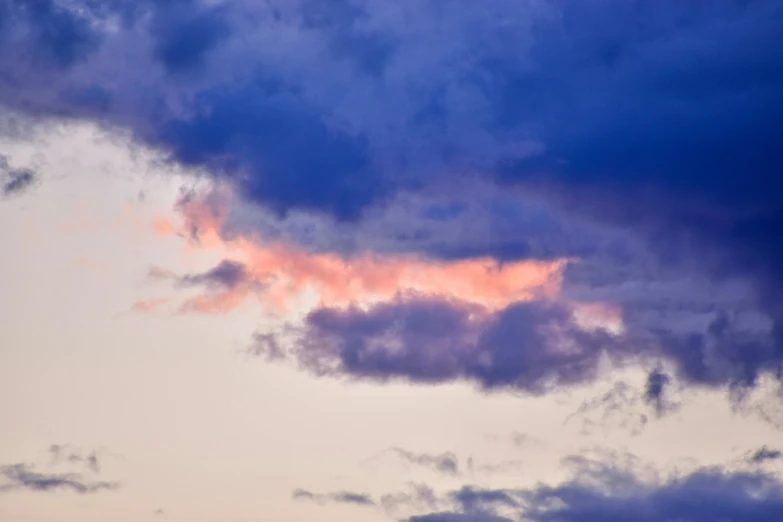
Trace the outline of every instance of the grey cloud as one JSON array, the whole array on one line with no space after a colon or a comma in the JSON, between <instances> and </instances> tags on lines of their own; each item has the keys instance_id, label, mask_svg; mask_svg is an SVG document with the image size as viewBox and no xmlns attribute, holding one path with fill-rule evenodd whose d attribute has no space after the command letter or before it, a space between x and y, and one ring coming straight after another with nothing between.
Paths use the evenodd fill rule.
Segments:
<instances>
[{"instance_id":1,"label":"grey cloud","mask_svg":"<svg viewBox=\"0 0 783 522\"><path fill-rule=\"evenodd\" d=\"M403 509L412 509L416 511L432 511L437 509L439 504L440 500L433 489L425 484L410 483L408 492L392 493L388 493L381 496L380 500L380 504L387 513L394 514Z\"/></svg>"},{"instance_id":2,"label":"grey cloud","mask_svg":"<svg viewBox=\"0 0 783 522\"><path fill-rule=\"evenodd\" d=\"M417 453L400 448L393 448L392 450L403 459L410 463L431 468L441 473L451 475L455 475L459 474L459 461L457 456L451 452L446 452L439 454Z\"/></svg>"},{"instance_id":3,"label":"grey cloud","mask_svg":"<svg viewBox=\"0 0 783 522\"><path fill-rule=\"evenodd\" d=\"M3 480L0 484L0 491L6 491L25 490L41 492L48 492L58 490L68 490L80 494L86 494L95 493L106 490L117 490L120 486L119 482L99 481L89 481L77 473L42 473L35 470L35 465L20 463L18 464L0 466L0 476Z\"/></svg>"},{"instance_id":4,"label":"grey cloud","mask_svg":"<svg viewBox=\"0 0 783 522\"><path fill-rule=\"evenodd\" d=\"M490 314L475 305L432 298L415 297L377 305L367 310L352 308L344 310L326 308L313 311L307 316L305 327L289 353L301 366L318 375L345 376L382 382L391 379L433 384L461 380L474 383L485 389L515 389L532 394L542 394L553 387L572 385L592 380L596 374L600 358L605 355L620 357L633 355L610 335L601 331L587 332L574 324L568 311L557 304L534 302L517 303L496 314ZM574 347L566 351L562 346Z\"/></svg>"},{"instance_id":5,"label":"grey cloud","mask_svg":"<svg viewBox=\"0 0 783 522\"><path fill-rule=\"evenodd\" d=\"M783 457L783 453L779 450L767 447L768 446L763 446L748 456L748 461L754 464L759 464L764 463L770 461L774 461L779 460Z\"/></svg>"},{"instance_id":6,"label":"grey cloud","mask_svg":"<svg viewBox=\"0 0 783 522\"><path fill-rule=\"evenodd\" d=\"M0 154L0 193L7 197L23 193L30 188L37 182L38 176L33 170L24 168L12 168L8 162L7 157Z\"/></svg>"},{"instance_id":7,"label":"grey cloud","mask_svg":"<svg viewBox=\"0 0 783 522\"><path fill-rule=\"evenodd\" d=\"M633 435L641 432L647 424L649 419L639 408L642 398L641 393L625 381L614 381L607 391L589 399L584 400L577 410L566 418L565 423L569 423L573 420L578 420L582 422L581 432L587 434L591 433L596 429L618 429L629 430Z\"/></svg>"},{"instance_id":8,"label":"grey cloud","mask_svg":"<svg viewBox=\"0 0 783 522\"><path fill-rule=\"evenodd\" d=\"M512 519L490 514L475 513L471 514L441 512L443 513L433 513L425 515L409 517L406 522L516 522Z\"/></svg>"},{"instance_id":9,"label":"grey cloud","mask_svg":"<svg viewBox=\"0 0 783 522\"><path fill-rule=\"evenodd\" d=\"M52 444L49 449L52 459L52 464L64 463L62 462L73 464L82 465L95 473L101 472L101 465L97 451L94 450L86 453L75 447L70 445Z\"/></svg>"},{"instance_id":10,"label":"grey cloud","mask_svg":"<svg viewBox=\"0 0 783 522\"><path fill-rule=\"evenodd\" d=\"M320 494L313 493L309 491L301 489L297 489L292 492L292 497L296 500L306 500L321 503L330 503L328 502L347 504L351 504L363 506L373 506L376 504L368 494L345 491L339 491Z\"/></svg>"}]
</instances>

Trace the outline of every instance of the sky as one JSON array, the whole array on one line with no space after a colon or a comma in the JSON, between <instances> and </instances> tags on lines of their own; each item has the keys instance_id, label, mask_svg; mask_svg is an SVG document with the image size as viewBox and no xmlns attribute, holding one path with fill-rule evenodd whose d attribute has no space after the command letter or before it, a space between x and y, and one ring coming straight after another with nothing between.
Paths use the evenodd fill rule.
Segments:
<instances>
[{"instance_id":1,"label":"sky","mask_svg":"<svg viewBox=\"0 0 783 522\"><path fill-rule=\"evenodd\" d=\"M783 7L778 0L657 1L629 0L0 0L0 478L0 521L531 522L774 522L783 520Z\"/></svg>"}]
</instances>

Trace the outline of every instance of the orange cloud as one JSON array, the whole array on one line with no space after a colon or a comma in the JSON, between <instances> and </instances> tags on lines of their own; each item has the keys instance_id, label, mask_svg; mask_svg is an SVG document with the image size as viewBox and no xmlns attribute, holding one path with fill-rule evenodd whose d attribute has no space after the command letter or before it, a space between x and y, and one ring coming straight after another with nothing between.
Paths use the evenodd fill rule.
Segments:
<instances>
[{"instance_id":1,"label":"orange cloud","mask_svg":"<svg viewBox=\"0 0 783 522\"><path fill-rule=\"evenodd\" d=\"M490 258L446 262L427 259L412 255L386 255L368 254L347 258L328 253L309 253L299 248L281 243L262 244L252 238L242 237L223 239L222 229L226 218L227 199L225 195L210 193L207 197L187 199L177 206L184 222L179 228L192 243L224 251L226 258L243 263L247 270L247 277L229 289L210 290L185 302L182 311L213 314L230 312L253 295L279 312L287 311L294 300L304 295L315 295L321 305L338 307L387 300L400 293L415 292L419 294L444 296L478 304L490 310L500 309L513 302L536 299L555 299L560 293L563 270L569 260L511 262L501 264ZM155 226L156 232L168 234L176 227L171 220L160 218Z\"/></svg>"},{"instance_id":2,"label":"orange cloud","mask_svg":"<svg viewBox=\"0 0 783 522\"><path fill-rule=\"evenodd\" d=\"M157 236L162 237L167 237L176 234L176 228L173 222L165 217L161 216L154 219L152 225L154 231Z\"/></svg>"},{"instance_id":3,"label":"orange cloud","mask_svg":"<svg viewBox=\"0 0 783 522\"><path fill-rule=\"evenodd\" d=\"M162 298L160 299L144 300L136 302L130 309L131 312L142 313L150 313L156 311L159 307L168 303L170 299Z\"/></svg>"}]
</instances>

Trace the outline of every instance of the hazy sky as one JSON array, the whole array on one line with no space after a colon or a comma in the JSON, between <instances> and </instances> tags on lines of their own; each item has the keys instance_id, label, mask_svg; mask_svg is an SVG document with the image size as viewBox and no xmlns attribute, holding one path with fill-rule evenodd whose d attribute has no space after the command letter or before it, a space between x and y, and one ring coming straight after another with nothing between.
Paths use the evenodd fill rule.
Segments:
<instances>
[{"instance_id":1,"label":"hazy sky","mask_svg":"<svg viewBox=\"0 0 783 522\"><path fill-rule=\"evenodd\" d=\"M771 522L783 519L783 183L779 140L783 130L783 10L776 1L689 3L669 1L464 0L60 1L0 0L0 55L0 397L0 521L173 520L488 522Z\"/></svg>"}]
</instances>

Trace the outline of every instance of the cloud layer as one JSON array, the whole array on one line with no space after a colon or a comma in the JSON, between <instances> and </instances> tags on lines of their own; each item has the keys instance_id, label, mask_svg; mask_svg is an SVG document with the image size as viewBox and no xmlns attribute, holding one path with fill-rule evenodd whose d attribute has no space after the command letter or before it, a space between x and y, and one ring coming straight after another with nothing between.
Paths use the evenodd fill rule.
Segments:
<instances>
[{"instance_id":1,"label":"cloud layer","mask_svg":"<svg viewBox=\"0 0 783 522\"><path fill-rule=\"evenodd\" d=\"M575 522L622 521L659 522L663 520L677 520L685 522L709 522L720 520L731 522L771 522L778 519L783 509L783 484L773 476L761 473L734 471L718 467L699 468L687 473L680 473L667 477L610 462L601 462L575 457L570 460L575 466L575 478L553 485L540 484L533 487L499 489L465 486L440 495L424 485L413 486L411 493L384 495L381 504L388 510L412 509L421 513L405 519L409 522L514 522L519 521L544 522Z\"/></svg>"}]
</instances>

